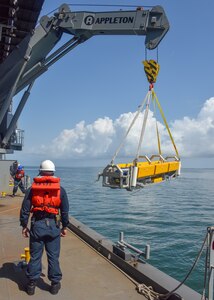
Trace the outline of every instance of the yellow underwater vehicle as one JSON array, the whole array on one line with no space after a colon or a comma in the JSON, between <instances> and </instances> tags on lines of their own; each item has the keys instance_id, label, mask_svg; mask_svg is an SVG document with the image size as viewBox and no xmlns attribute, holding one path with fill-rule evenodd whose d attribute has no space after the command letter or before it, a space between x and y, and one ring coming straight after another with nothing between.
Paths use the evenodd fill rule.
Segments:
<instances>
[{"instance_id":1,"label":"yellow underwater vehicle","mask_svg":"<svg viewBox=\"0 0 214 300\"><path fill-rule=\"evenodd\" d=\"M153 60L148 61L144 61L144 68L150 85L149 90L144 100L140 106L134 118L131 123L125 136L119 147L115 153L110 164L107 165L99 176L103 177L102 185L105 187L116 188L131 190L143 187L149 184L157 183L174 178L180 175L181 164L178 152L170 130L163 112L162 108L154 90L154 85L159 69L159 64ZM163 157L162 152L157 120L156 121L156 127L158 150L158 154L155 154L150 157L146 155L140 155L141 148L146 127L151 100L158 108L175 151L175 155ZM127 136L144 107L145 106L143 122L138 147L136 156L132 163L123 163L115 164L114 161L122 147Z\"/></svg>"},{"instance_id":2,"label":"yellow underwater vehicle","mask_svg":"<svg viewBox=\"0 0 214 300\"><path fill-rule=\"evenodd\" d=\"M107 165L101 174L103 178L103 183L102 183L104 187L119 188L124 188L128 190L132 190L135 188L139 188L149 184L157 183L174 178L180 175L181 162L176 156L163 158L161 155L154 155L149 158L146 156L141 156L138 158L143 158L147 161L139 162L128 163L118 164L111 164ZM160 158L157 160L152 161L155 158Z\"/></svg>"}]
</instances>

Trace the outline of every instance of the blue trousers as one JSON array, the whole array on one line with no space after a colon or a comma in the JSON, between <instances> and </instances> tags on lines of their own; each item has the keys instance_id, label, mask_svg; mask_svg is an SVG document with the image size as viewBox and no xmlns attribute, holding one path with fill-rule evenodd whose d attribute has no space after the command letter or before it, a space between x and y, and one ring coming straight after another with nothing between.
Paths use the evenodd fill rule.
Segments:
<instances>
[{"instance_id":1,"label":"blue trousers","mask_svg":"<svg viewBox=\"0 0 214 300\"><path fill-rule=\"evenodd\" d=\"M56 283L60 281L62 277L62 275L59 264L60 246L60 228L56 224L54 219L45 218L37 221L31 220L30 241L30 253L31 257L27 267L26 274L29 280L33 280L37 281L41 275L42 269L42 255L45 247L48 261L48 279L52 282Z\"/></svg>"},{"instance_id":2,"label":"blue trousers","mask_svg":"<svg viewBox=\"0 0 214 300\"><path fill-rule=\"evenodd\" d=\"M15 177L14 182L13 195L15 195L19 187L22 192L23 193L25 194L25 189L21 179L16 179Z\"/></svg>"}]
</instances>

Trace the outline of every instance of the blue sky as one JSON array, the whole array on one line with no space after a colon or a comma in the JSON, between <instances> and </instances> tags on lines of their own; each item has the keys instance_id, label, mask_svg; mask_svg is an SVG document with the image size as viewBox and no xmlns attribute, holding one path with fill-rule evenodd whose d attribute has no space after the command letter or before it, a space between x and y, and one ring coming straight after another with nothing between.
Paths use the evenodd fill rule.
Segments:
<instances>
[{"instance_id":1,"label":"blue sky","mask_svg":"<svg viewBox=\"0 0 214 300\"><path fill-rule=\"evenodd\" d=\"M59 61L37 80L19 121L18 127L25 130L25 143L23 151L7 156L8 159L18 158L24 165L37 165L42 159L51 159L59 165L102 165L109 162L114 151L117 147L138 106L148 91L148 83L145 76L142 61L145 57L144 36L96 36L76 48ZM214 35L213 22L214 0L207 0L202 3L193 0L185 1L172 0L146 1L115 1L99 0L98 4L148 5L152 6L160 5L164 8L170 23L170 30L159 45L159 56L160 70L155 89L169 123L185 167L201 166L214 167L214 88L213 79ZM136 127L127 143L127 148L122 152L123 162L137 147L133 141L138 132ZM45 0L41 15L45 15L64 2L56 0ZM71 10L85 10L96 11L102 9L95 7L86 8L74 6ZM147 147L152 137L149 132L147 139L144 151L153 151ZM156 50L147 52L147 58L156 58ZM103 7L103 11L120 9L116 8ZM151 112L150 121L154 121L154 117ZM13 101L18 103L20 95ZM62 40L66 40L70 37L65 35ZM89 1L75 1L81 4Z\"/></svg>"}]
</instances>

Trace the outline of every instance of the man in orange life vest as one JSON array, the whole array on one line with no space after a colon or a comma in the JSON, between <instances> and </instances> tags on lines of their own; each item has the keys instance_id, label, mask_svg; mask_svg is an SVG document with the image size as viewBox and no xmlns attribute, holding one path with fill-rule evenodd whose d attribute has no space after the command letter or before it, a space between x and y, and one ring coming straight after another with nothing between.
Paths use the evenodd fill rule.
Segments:
<instances>
[{"instance_id":1,"label":"man in orange life vest","mask_svg":"<svg viewBox=\"0 0 214 300\"><path fill-rule=\"evenodd\" d=\"M12 196L14 197L19 187L21 191L25 194L25 190L22 180L24 178L25 174L23 167L19 164L17 169L15 173L13 179L14 177L14 183L13 194Z\"/></svg>"},{"instance_id":2,"label":"man in orange life vest","mask_svg":"<svg viewBox=\"0 0 214 300\"><path fill-rule=\"evenodd\" d=\"M55 166L51 160L44 160L40 166L39 175L35 177L31 187L27 191L23 201L20 213L20 223L23 228L22 233L24 237L30 237L30 255L31 257L26 270L26 274L29 280L26 289L27 295L34 295L36 284L42 272L42 265L41 260L44 247L47 253L48 265L48 279L51 281L50 294L57 294L61 286L60 282L62 278L62 275L59 263L60 247L60 236L65 237L67 232L66 228L69 222L68 214L69 210L69 205L66 192L63 187L60 186L60 178L54 177ZM32 211L31 224L30 231L27 226L30 213ZM59 212L61 215L62 228L60 230L60 221Z\"/></svg>"}]
</instances>

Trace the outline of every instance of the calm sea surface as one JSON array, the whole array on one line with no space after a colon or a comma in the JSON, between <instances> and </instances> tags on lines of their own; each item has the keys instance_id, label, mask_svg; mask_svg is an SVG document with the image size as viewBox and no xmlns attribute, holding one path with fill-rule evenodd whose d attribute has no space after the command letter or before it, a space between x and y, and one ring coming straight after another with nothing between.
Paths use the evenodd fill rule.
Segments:
<instances>
[{"instance_id":1,"label":"calm sea surface","mask_svg":"<svg viewBox=\"0 0 214 300\"><path fill-rule=\"evenodd\" d=\"M125 190L116 190L102 187L101 180L96 183L97 175L103 169L99 168L59 168L55 175L61 177L62 184L67 191L70 204L70 215L71 215L114 242L118 241L120 231L124 232L125 240L143 251L146 244L150 244L151 248L151 257L149 263L180 281L183 279L191 267L201 247L207 231L207 226L214 226L214 169L183 169L182 174L178 179L148 187L132 192L128 192ZM187 285L201 293L203 285L204 263L204 255L203 255L190 278L186 283ZM25 167L26 173L32 178L37 175L37 168Z\"/></svg>"}]
</instances>

